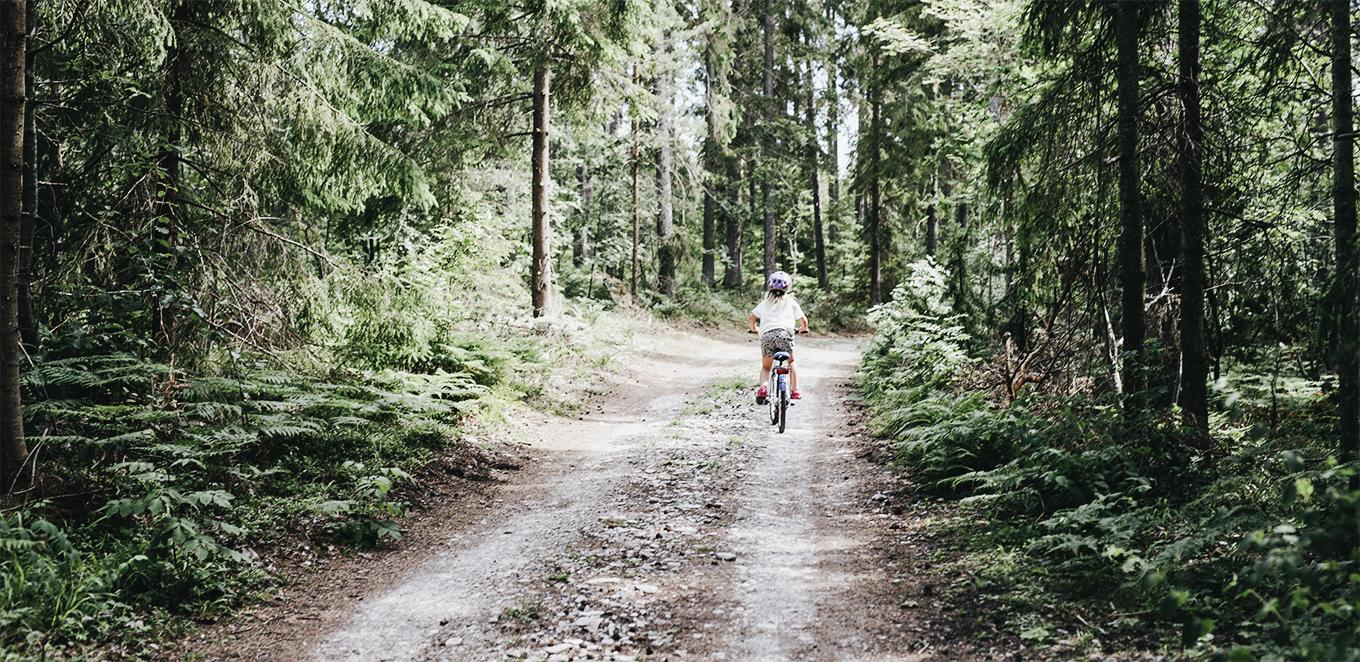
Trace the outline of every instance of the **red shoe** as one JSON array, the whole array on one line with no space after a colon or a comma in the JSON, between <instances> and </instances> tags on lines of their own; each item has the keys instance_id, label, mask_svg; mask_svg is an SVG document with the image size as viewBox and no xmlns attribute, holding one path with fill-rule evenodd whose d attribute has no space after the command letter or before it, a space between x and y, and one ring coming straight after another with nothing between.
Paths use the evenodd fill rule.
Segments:
<instances>
[{"instance_id":1,"label":"red shoe","mask_svg":"<svg viewBox=\"0 0 1360 662\"><path fill-rule=\"evenodd\" d=\"M766 404L767 400L768 392L766 387L760 386L756 394L756 404L761 405Z\"/></svg>"},{"instance_id":2,"label":"red shoe","mask_svg":"<svg viewBox=\"0 0 1360 662\"><path fill-rule=\"evenodd\" d=\"M794 400L798 400L802 398L801 397L800 392L796 391L793 391L790 396L790 399Z\"/></svg>"}]
</instances>

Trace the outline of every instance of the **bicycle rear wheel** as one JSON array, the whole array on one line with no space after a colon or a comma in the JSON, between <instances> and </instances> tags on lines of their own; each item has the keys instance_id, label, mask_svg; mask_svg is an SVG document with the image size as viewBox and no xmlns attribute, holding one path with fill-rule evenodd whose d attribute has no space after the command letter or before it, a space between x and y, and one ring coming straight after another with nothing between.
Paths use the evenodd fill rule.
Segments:
<instances>
[{"instance_id":1,"label":"bicycle rear wheel","mask_svg":"<svg viewBox=\"0 0 1360 662\"><path fill-rule=\"evenodd\" d=\"M772 390L767 397L767 401L769 406L770 416L770 423L773 425L779 423L780 417L780 412L778 406L778 381L776 380L771 384Z\"/></svg>"},{"instance_id":2,"label":"bicycle rear wheel","mask_svg":"<svg viewBox=\"0 0 1360 662\"><path fill-rule=\"evenodd\" d=\"M779 432L782 433L785 431L787 410L789 401L789 391L788 384L781 378L778 397L779 405Z\"/></svg>"}]
</instances>

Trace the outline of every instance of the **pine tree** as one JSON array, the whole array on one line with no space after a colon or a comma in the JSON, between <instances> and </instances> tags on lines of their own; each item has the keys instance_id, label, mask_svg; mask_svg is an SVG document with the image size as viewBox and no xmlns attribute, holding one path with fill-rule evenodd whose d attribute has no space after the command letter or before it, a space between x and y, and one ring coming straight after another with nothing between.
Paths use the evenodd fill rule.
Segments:
<instances>
[{"instance_id":1,"label":"pine tree","mask_svg":"<svg viewBox=\"0 0 1360 662\"><path fill-rule=\"evenodd\" d=\"M20 377L22 355L19 316L19 267L21 228L23 212L23 176L24 124L26 100L25 82L27 27L27 0L2 0L0 4L0 87L5 93L0 105L0 157L5 165L0 170L0 462L0 479L9 483L29 457L25 440Z\"/></svg>"},{"instance_id":2,"label":"pine tree","mask_svg":"<svg viewBox=\"0 0 1360 662\"><path fill-rule=\"evenodd\" d=\"M766 278L778 269L776 257L776 234L774 209L771 201L772 175L771 170L774 159L774 148L770 125L774 118L774 8L772 0L765 0L762 35L763 39L762 97L763 103L762 118L765 123L762 135L761 156L764 161L760 175L761 197L760 203L763 215L763 265Z\"/></svg>"},{"instance_id":3,"label":"pine tree","mask_svg":"<svg viewBox=\"0 0 1360 662\"><path fill-rule=\"evenodd\" d=\"M554 313L552 290L551 235L548 205L550 180L549 171L550 63L542 62L534 74L532 141L532 182L531 186L532 206L532 234L533 238L531 276L531 291L534 317L551 317Z\"/></svg>"},{"instance_id":4,"label":"pine tree","mask_svg":"<svg viewBox=\"0 0 1360 662\"><path fill-rule=\"evenodd\" d=\"M1353 82L1351 72L1351 36L1352 32L1351 3L1347 0L1334 0L1330 3L1332 95L1333 183L1332 189L1336 254L1336 270L1332 287L1340 304L1337 308L1338 395L1340 449L1344 456L1360 453L1360 312L1356 309L1360 300L1360 253L1356 249L1357 219L1354 165Z\"/></svg>"},{"instance_id":5,"label":"pine tree","mask_svg":"<svg viewBox=\"0 0 1360 662\"><path fill-rule=\"evenodd\" d=\"M1130 411L1140 410L1145 383L1140 377L1144 361L1144 289L1145 285L1141 180L1139 152L1139 119L1141 114L1139 94L1139 28L1138 3L1134 0L1117 0L1113 27L1117 52L1119 193L1121 230L1119 244L1119 257L1122 294L1121 311L1124 363L1124 382L1130 397L1126 404Z\"/></svg>"},{"instance_id":6,"label":"pine tree","mask_svg":"<svg viewBox=\"0 0 1360 662\"><path fill-rule=\"evenodd\" d=\"M1180 401L1186 423L1201 439L1208 436L1208 410L1207 387L1208 368L1204 335L1204 293L1205 289L1204 244L1205 239L1201 186L1204 143L1200 97L1200 3L1196 0L1181 0L1178 5L1179 43L1178 66L1178 95L1181 101L1184 127L1178 149L1181 156L1181 193L1179 206L1182 237L1182 287L1180 305L1180 335L1182 354L1182 369Z\"/></svg>"},{"instance_id":7,"label":"pine tree","mask_svg":"<svg viewBox=\"0 0 1360 662\"><path fill-rule=\"evenodd\" d=\"M678 292L677 263L677 251L672 198L673 152L670 109L671 101L671 90L670 73L662 69L653 80L657 117L655 130L657 143L655 153L657 196L657 211L656 220L658 265L657 288L660 293L672 300Z\"/></svg>"},{"instance_id":8,"label":"pine tree","mask_svg":"<svg viewBox=\"0 0 1360 662\"><path fill-rule=\"evenodd\" d=\"M868 266L869 270L869 306L876 306L883 303L882 288L882 228L883 224L882 191L883 187L882 176L882 141L884 129L882 121L883 107L881 82L875 79L868 82L870 113L867 168L869 180L869 209L867 213L867 231L869 246ZM874 75L878 72L880 54L875 51L872 61Z\"/></svg>"}]
</instances>

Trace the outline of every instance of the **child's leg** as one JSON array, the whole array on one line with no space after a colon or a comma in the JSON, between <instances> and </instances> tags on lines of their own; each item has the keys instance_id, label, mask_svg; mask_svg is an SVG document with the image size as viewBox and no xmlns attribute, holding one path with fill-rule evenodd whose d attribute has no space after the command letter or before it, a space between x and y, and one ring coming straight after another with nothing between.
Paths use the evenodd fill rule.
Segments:
<instances>
[{"instance_id":1,"label":"child's leg","mask_svg":"<svg viewBox=\"0 0 1360 662\"><path fill-rule=\"evenodd\" d=\"M798 383L797 374L793 359L791 357L788 362L790 379L790 388L791 392L798 392Z\"/></svg>"},{"instance_id":2,"label":"child's leg","mask_svg":"<svg viewBox=\"0 0 1360 662\"><path fill-rule=\"evenodd\" d=\"M769 356L764 356L762 359L762 366L759 385L763 387L767 385L769 381L773 363L773 357Z\"/></svg>"}]
</instances>

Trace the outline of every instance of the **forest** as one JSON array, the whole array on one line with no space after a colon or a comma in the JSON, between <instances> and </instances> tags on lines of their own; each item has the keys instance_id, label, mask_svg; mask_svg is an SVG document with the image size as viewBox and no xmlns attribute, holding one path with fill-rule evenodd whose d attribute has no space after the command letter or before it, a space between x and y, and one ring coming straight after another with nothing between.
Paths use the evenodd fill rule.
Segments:
<instances>
[{"instance_id":1,"label":"forest","mask_svg":"<svg viewBox=\"0 0 1360 662\"><path fill-rule=\"evenodd\" d=\"M529 0L0 0L0 480L0 660L81 659L137 630L146 641L258 600L275 579L253 559L290 522L354 549L394 543L423 467L518 405L573 411L556 385L565 365L611 364L583 339L612 316L739 330L771 271L787 270L815 328L866 337L856 384L890 464L929 494L996 524L973 544L1032 574L1083 578L1090 591L1136 596L1120 627L1174 630L1173 659L1360 660L1360 256L1355 179L1356 9L1349 0L692 0ZM1018 635L1029 642L1051 636L1036 624Z\"/></svg>"}]
</instances>

